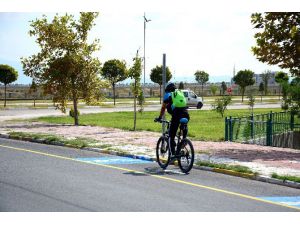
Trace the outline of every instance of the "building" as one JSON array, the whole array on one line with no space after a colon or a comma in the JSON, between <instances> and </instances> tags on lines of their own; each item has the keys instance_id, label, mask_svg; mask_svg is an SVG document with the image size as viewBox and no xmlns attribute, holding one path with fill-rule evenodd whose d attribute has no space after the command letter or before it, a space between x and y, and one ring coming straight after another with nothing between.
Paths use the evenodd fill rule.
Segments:
<instances>
[{"instance_id":1,"label":"building","mask_svg":"<svg viewBox=\"0 0 300 225\"><path fill-rule=\"evenodd\" d=\"M271 76L268 81L268 86L272 85L276 85L275 76L276 72L271 72ZM255 85L259 85L262 81L264 83L262 79L262 74L254 74L255 84Z\"/></svg>"},{"instance_id":2,"label":"building","mask_svg":"<svg viewBox=\"0 0 300 225\"><path fill-rule=\"evenodd\" d=\"M44 96L41 88L38 89L37 93L29 93L30 85L20 85L12 84L7 86L7 100L16 100L23 99L23 100L36 98L39 99L52 99L51 95ZM218 87L217 95L221 95L221 82L217 83L208 83L203 86L203 93L202 90L202 86L197 83L184 83L184 89L188 89L200 96L211 96L212 94L211 88L212 84ZM129 84L117 84L116 87L116 98L133 98L132 91ZM143 87L144 95L147 97L159 97L160 93L159 85L152 83L153 84L148 83ZM268 91L268 95L276 95L280 94L280 89L279 85L275 82L275 78L273 77L269 80ZM226 82L227 87L232 89L232 95L240 95L240 89L238 85L232 84L230 82ZM111 87L100 90L106 97L111 98L113 97L113 91ZM258 94L258 88L261 81L261 77L256 74L254 78L256 82L252 87ZM4 86L0 84L0 100L4 100Z\"/></svg>"}]
</instances>

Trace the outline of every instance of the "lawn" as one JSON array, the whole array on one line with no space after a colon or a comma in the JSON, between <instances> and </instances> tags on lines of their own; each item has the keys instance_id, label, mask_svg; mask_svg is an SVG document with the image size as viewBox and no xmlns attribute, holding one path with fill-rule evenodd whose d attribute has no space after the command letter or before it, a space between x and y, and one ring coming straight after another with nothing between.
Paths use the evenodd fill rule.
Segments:
<instances>
[{"instance_id":1,"label":"lawn","mask_svg":"<svg viewBox=\"0 0 300 225\"><path fill-rule=\"evenodd\" d=\"M224 119L218 114L212 111L208 110L195 110L190 112L191 119L189 123L189 136L194 140L217 141L224 140ZM90 125L108 127L118 128L126 130L131 130L133 127L133 112L115 112L111 113L87 114L80 116L80 125ZM143 112L142 114L138 113L137 116L137 130L141 130L161 132L161 125L153 122L154 118L158 116L160 112ZM65 124L73 124L73 118L64 116L60 117L42 117L35 120L52 123ZM238 116L249 115L249 110L244 109L242 110L228 110L226 114L228 116ZM274 112L281 111L280 109L256 109L255 112L257 114L263 113L267 113L271 110ZM170 116L167 116L167 119L170 119Z\"/></svg>"}]
</instances>

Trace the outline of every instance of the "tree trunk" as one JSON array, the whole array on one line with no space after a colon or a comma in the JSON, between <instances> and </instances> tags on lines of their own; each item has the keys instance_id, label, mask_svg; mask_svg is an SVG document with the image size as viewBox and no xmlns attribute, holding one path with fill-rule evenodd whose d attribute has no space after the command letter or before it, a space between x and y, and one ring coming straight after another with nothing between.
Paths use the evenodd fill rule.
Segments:
<instances>
[{"instance_id":1,"label":"tree trunk","mask_svg":"<svg viewBox=\"0 0 300 225\"><path fill-rule=\"evenodd\" d=\"M281 96L282 90L282 88L280 84L279 86L279 92L278 90L279 94L279 101Z\"/></svg>"},{"instance_id":2,"label":"tree trunk","mask_svg":"<svg viewBox=\"0 0 300 225\"><path fill-rule=\"evenodd\" d=\"M136 92L136 81L135 79L134 90L135 90L134 97L134 125L133 129L135 132L136 128L136 97L137 99Z\"/></svg>"},{"instance_id":3,"label":"tree trunk","mask_svg":"<svg viewBox=\"0 0 300 225\"><path fill-rule=\"evenodd\" d=\"M77 106L78 102L78 100L75 92L73 90L73 100L74 116L74 125L77 126L79 125L78 110Z\"/></svg>"},{"instance_id":4,"label":"tree trunk","mask_svg":"<svg viewBox=\"0 0 300 225\"><path fill-rule=\"evenodd\" d=\"M35 95L34 97L34 107L36 107L35 101L36 101Z\"/></svg>"},{"instance_id":5,"label":"tree trunk","mask_svg":"<svg viewBox=\"0 0 300 225\"><path fill-rule=\"evenodd\" d=\"M265 96L267 96L268 87L268 83L265 83Z\"/></svg>"},{"instance_id":6,"label":"tree trunk","mask_svg":"<svg viewBox=\"0 0 300 225\"><path fill-rule=\"evenodd\" d=\"M6 83L5 85L5 96L4 103L4 107L6 107Z\"/></svg>"},{"instance_id":7,"label":"tree trunk","mask_svg":"<svg viewBox=\"0 0 300 225\"><path fill-rule=\"evenodd\" d=\"M160 87L160 105L161 103L161 96L162 98L161 93L161 84Z\"/></svg>"},{"instance_id":8,"label":"tree trunk","mask_svg":"<svg viewBox=\"0 0 300 225\"><path fill-rule=\"evenodd\" d=\"M241 88L242 98L242 103L243 101L245 89L243 88Z\"/></svg>"},{"instance_id":9,"label":"tree trunk","mask_svg":"<svg viewBox=\"0 0 300 225\"><path fill-rule=\"evenodd\" d=\"M114 103L114 107L115 105L115 83L112 84L113 88L113 93Z\"/></svg>"}]
</instances>

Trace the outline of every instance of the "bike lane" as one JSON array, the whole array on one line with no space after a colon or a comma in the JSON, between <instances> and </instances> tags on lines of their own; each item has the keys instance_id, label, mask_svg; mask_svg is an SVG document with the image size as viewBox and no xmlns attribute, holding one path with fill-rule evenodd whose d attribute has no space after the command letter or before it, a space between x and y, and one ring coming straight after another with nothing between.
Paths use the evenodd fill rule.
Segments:
<instances>
[{"instance_id":1,"label":"bike lane","mask_svg":"<svg viewBox=\"0 0 300 225\"><path fill-rule=\"evenodd\" d=\"M1 139L0 144L1 149L0 154L9 152L31 158L38 158L43 161L55 161L56 164L72 164L71 167L84 167L83 172L85 175L92 171L99 173L97 179L106 181L112 179L102 178L103 172L110 174L118 185L128 185L124 194L131 198L146 198L149 202L142 206L143 211L156 211L157 208L167 211L274 211L282 211L297 210L297 207L256 196L288 196L292 197L300 196L300 191L295 189L268 184L220 174L216 174L204 171L194 170L188 175L183 175L175 166L170 166L168 170L164 171L159 168L157 164L123 157L108 156L96 153L61 147L42 145L24 142L13 141L9 141ZM157 193L164 203L157 207L157 202L150 200L151 196L158 200ZM176 205L171 208L166 207L170 201ZM129 209L140 211L136 209L133 203ZM118 208L118 203L109 209ZM138 207L140 201L134 201ZM114 202L119 202L114 197ZM117 186L113 183L109 185ZM89 182L93 184L94 180ZM124 201L123 197L120 202Z\"/></svg>"}]
</instances>

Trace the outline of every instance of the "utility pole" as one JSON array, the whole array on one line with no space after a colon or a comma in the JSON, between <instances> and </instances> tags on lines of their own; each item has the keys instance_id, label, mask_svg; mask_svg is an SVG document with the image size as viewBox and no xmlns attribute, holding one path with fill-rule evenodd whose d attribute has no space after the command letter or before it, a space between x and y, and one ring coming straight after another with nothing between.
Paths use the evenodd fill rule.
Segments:
<instances>
[{"instance_id":1,"label":"utility pole","mask_svg":"<svg viewBox=\"0 0 300 225\"><path fill-rule=\"evenodd\" d=\"M162 75L162 79L163 93L163 97L165 93L166 83L166 55L164 52L163 57L163 65L162 69L163 67L162 73L163 71Z\"/></svg>"},{"instance_id":2,"label":"utility pole","mask_svg":"<svg viewBox=\"0 0 300 225\"><path fill-rule=\"evenodd\" d=\"M146 71L145 73L146 69L146 56L145 58L146 52L145 54L146 50L145 48L146 42L146 23L152 21L149 19L147 19L145 13L144 14L144 86L143 84L144 88L144 98L145 96L145 75Z\"/></svg>"},{"instance_id":3,"label":"utility pole","mask_svg":"<svg viewBox=\"0 0 300 225\"><path fill-rule=\"evenodd\" d=\"M166 55L164 52L163 56L163 60L162 73L162 81L163 93L162 97L163 96L165 95L166 81ZM162 132L164 135L165 131L165 123L162 123ZM163 116L163 119L165 119L165 113Z\"/></svg>"}]
</instances>

